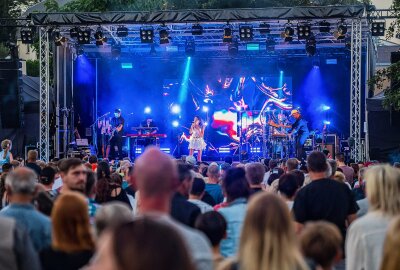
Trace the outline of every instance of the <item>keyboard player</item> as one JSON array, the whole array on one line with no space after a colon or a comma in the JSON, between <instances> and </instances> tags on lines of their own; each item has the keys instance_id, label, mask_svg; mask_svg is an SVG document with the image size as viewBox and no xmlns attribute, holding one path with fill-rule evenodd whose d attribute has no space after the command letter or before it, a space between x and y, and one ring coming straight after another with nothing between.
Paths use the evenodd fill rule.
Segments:
<instances>
[{"instance_id":1,"label":"keyboard player","mask_svg":"<svg viewBox=\"0 0 400 270\"><path fill-rule=\"evenodd\" d=\"M139 135L147 135L156 134L158 130L158 128L153 120L151 116L147 116L145 120L141 122L140 128L138 131ZM144 147L146 147L149 145L156 144L156 138L151 138L151 135L150 137L145 139L143 143Z\"/></svg>"}]
</instances>

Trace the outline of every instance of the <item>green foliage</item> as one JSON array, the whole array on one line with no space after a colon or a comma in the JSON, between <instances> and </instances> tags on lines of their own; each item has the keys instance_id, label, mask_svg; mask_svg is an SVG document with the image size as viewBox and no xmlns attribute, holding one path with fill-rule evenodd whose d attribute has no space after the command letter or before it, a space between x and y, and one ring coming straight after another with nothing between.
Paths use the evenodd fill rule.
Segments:
<instances>
[{"instance_id":1,"label":"green foliage","mask_svg":"<svg viewBox=\"0 0 400 270\"><path fill-rule=\"evenodd\" d=\"M27 60L26 63L26 72L28 76L37 77L39 77L40 73L39 68L39 60Z\"/></svg>"},{"instance_id":2,"label":"green foliage","mask_svg":"<svg viewBox=\"0 0 400 270\"><path fill-rule=\"evenodd\" d=\"M9 55L9 50L5 45L0 43L0 59L3 59Z\"/></svg>"},{"instance_id":3,"label":"green foliage","mask_svg":"<svg viewBox=\"0 0 400 270\"><path fill-rule=\"evenodd\" d=\"M44 4L45 8L46 6L46 11L49 12L56 12L60 11L60 8L57 1L55 0L46 0L46 2Z\"/></svg>"}]
</instances>

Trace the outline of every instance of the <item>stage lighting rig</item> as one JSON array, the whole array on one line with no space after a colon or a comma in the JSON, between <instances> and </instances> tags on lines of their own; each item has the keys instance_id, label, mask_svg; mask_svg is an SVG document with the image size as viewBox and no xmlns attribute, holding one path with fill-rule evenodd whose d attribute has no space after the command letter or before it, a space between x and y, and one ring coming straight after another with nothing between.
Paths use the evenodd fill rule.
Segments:
<instances>
[{"instance_id":1,"label":"stage lighting rig","mask_svg":"<svg viewBox=\"0 0 400 270\"><path fill-rule=\"evenodd\" d=\"M260 35L261 34L263 35L270 34L271 30L270 29L270 24L266 23L260 23L259 28Z\"/></svg>"},{"instance_id":2,"label":"stage lighting rig","mask_svg":"<svg viewBox=\"0 0 400 270\"><path fill-rule=\"evenodd\" d=\"M185 43L185 52L187 56L193 56L195 53L195 41L193 40L187 40Z\"/></svg>"},{"instance_id":3,"label":"stage lighting rig","mask_svg":"<svg viewBox=\"0 0 400 270\"><path fill-rule=\"evenodd\" d=\"M153 27L141 27L140 30L140 35L141 43L153 43L154 39L154 31Z\"/></svg>"},{"instance_id":4,"label":"stage lighting rig","mask_svg":"<svg viewBox=\"0 0 400 270\"><path fill-rule=\"evenodd\" d=\"M224 27L223 42L227 43L232 42L232 38L233 30L231 26L232 25L226 24Z\"/></svg>"},{"instance_id":5,"label":"stage lighting rig","mask_svg":"<svg viewBox=\"0 0 400 270\"><path fill-rule=\"evenodd\" d=\"M94 36L96 43L97 46L100 46L107 42L107 37L105 37L103 32L100 27L99 27L95 33Z\"/></svg>"},{"instance_id":6,"label":"stage lighting rig","mask_svg":"<svg viewBox=\"0 0 400 270\"><path fill-rule=\"evenodd\" d=\"M91 29L89 28L87 28L83 30L81 29L78 30L77 37L78 44L90 44Z\"/></svg>"},{"instance_id":7,"label":"stage lighting rig","mask_svg":"<svg viewBox=\"0 0 400 270\"><path fill-rule=\"evenodd\" d=\"M53 32L53 39L55 43L56 46L61 46L65 43L66 39L65 37L61 35L60 30L56 29Z\"/></svg>"},{"instance_id":8,"label":"stage lighting rig","mask_svg":"<svg viewBox=\"0 0 400 270\"><path fill-rule=\"evenodd\" d=\"M168 44L170 43L170 39L168 30L165 28L159 31L160 40L160 44Z\"/></svg>"},{"instance_id":9,"label":"stage lighting rig","mask_svg":"<svg viewBox=\"0 0 400 270\"><path fill-rule=\"evenodd\" d=\"M331 29L331 24L328 22L324 20L325 21L321 21L319 24L319 31L322 33L329 33Z\"/></svg>"},{"instance_id":10,"label":"stage lighting rig","mask_svg":"<svg viewBox=\"0 0 400 270\"><path fill-rule=\"evenodd\" d=\"M239 28L239 36L241 41L249 41L253 40L253 29L251 25L240 25Z\"/></svg>"},{"instance_id":11,"label":"stage lighting rig","mask_svg":"<svg viewBox=\"0 0 400 270\"><path fill-rule=\"evenodd\" d=\"M333 32L334 37L339 40L344 39L348 30L344 20L341 20L338 25L338 26L337 30Z\"/></svg>"},{"instance_id":12,"label":"stage lighting rig","mask_svg":"<svg viewBox=\"0 0 400 270\"><path fill-rule=\"evenodd\" d=\"M312 34L311 29L311 25L309 24L298 24L297 26L297 30L298 38L299 40L304 39L308 39Z\"/></svg>"},{"instance_id":13,"label":"stage lighting rig","mask_svg":"<svg viewBox=\"0 0 400 270\"><path fill-rule=\"evenodd\" d=\"M191 31L192 35L202 35L203 33L203 27L199 24L194 24L193 26L192 24L192 28Z\"/></svg>"},{"instance_id":14,"label":"stage lighting rig","mask_svg":"<svg viewBox=\"0 0 400 270\"><path fill-rule=\"evenodd\" d=\"M379 22L372 22L371 27L371 32L372 36L385 36L385 22L383 21Z\"/></svg>"},{"instance_id":15,"label":"stage lighting rig","mask_svg":"<svg viewBox=\"0 0 400 270\"><path fill-rule=\"evenodd\" d=\"M34 29L30 27L26 27L28 28L23 28L21 31L21 40L23 44L33 44L34 42Z\"/></svg>"},{"instance_id":16,"label":"stage lighting rig","mask_svg":"<svg viewBox=\"0 0 400 270\"><path fill-rule=\"evenodd\" d=\"M127 27L123 26L119 26L117 29L116 33L117 37L127 37L129 33L129 31Z\"/></svg>"},{"instance_id":17,"label":"stage lighting rig","mask_svg":"<svg viewBox=\"0 0 400 270\"><path fill-rule=\"evenodd\" d=\"M74 27L70 29L70 37L73 38L77 38L78 36L78 32L81 30L77 27Z\"/></svg>"},{"instance_id":18,"label":"stage lighting rig","mask_svg":"<svg viewBox=\"0 0 400 270\"><path fill-rule=\"evenodd\" d=\"M308 56L314 56L316 53L316 40L314 36L312 36L306 40L306 44L305 46L306 52Z\"/></svg>"},{"instance_id":19,"label":"stage lighting rig","mask_svg":"<svg viewBox=\"0 0 400 270\"><path fill-rule=\"evenodd\" d=\"M283 32L281 33L281 37L285 39L283 40L286 42L292 42L293 40L294 31L293 27L291 23L287 23L285 26L285 28Z\"/></svg>"}]
</instances>

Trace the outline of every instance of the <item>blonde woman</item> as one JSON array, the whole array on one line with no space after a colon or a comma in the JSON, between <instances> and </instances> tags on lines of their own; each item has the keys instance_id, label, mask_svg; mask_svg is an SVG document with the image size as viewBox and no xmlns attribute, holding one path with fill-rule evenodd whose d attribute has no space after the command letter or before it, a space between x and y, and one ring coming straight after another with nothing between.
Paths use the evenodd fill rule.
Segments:
<instances>
[{"instance_id":1,"label":"blonde woman","mask_svg":"<svg viewBox=\"0 0 400 270\"><path fill-rule=\"evenodd\" d=\"M234 269L253 270L268 269L291 270L302 270L308 269L303 259L297 242L293 223L287 206L283 200L273 193L260 193L255 195L250 201L245 219L241 236L240 245L237 260L224 265L219 269Z\"/></svg>"},{"instance_id":2,"label":"blonde woman","mask_svg":"<svg viewBox=\"0 0 400 270\"><path fill-rule=\"evenodd\" d=\"M368 169L365 174L367 198L369 202L369 208L368 213L351 224L347 235L346 244L347 269L354 270L362 269L365 270L379 269L382 260L384 240L390 222L395 216L400 214L400 170L387 165L377 165Z\"/></svg>"},{"instance_id":3,"label":"blonde woman","mask_svg":"<svg viewBox=\"0 0 400 270\"><path fill-rule=\"evenodd\" d=\"M12 148L12 144L11 140L6 139L1 142L0 161L0 172L2 172L2 168L1 170L2 165L7 164L5 163L10 163L13 161L13 157L11 151Z\"/></svg>"},{"instance_id":4,"label":"blonde woman","mask_svg":"<svg viewBox=\"0 0 400 270\"><path fill-rule=\"evenodd\" d=\"M400 258L399 254L400 246L400 233L399 235L400 227L400 216L398 216L391 224L387 233L385 242L384 246L384 250L382 263L380 269L383 270L398 270L400 265Z\"/></svg>"},{"instance_id":5,"label":"blonde woman","mask_svg":"<svg viewBox=\"0 0 400 270\"><path fill-rule=\"evenodd\" d=\"M189 140L189 156L193 156L195 150L199 151L198 152L197 160L201 163L202 151L206 148L206 144L204 140L204 134L205 126L203 122L200 117L196 116L195 116L192 124L190 128L190 132L191 136Z\"/></svg>"}]
</instances>

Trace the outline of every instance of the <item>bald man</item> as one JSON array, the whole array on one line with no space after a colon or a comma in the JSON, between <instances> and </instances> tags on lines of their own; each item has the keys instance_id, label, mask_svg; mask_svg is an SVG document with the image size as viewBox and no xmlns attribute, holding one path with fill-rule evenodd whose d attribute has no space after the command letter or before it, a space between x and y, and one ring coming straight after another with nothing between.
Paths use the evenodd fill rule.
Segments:
<instances>
[{"instance_id":1,"label":"bald man","mask_svg":"<svg viewBox=\"0 0 400 270\"><path fill-rule=\"evenodd\" d=\"M152 217L166 223L177 230L185 241L197 270L209 270L213 269L212 256L210 245L205 236L201 233L174 220L170 216L171 204L171 200L179 184L177 166L171 157L162 152L157 147L148 147L144 153L136 160L135 165L134 176L140 196L140 214Z\"/></svg>"}]
</instances>

